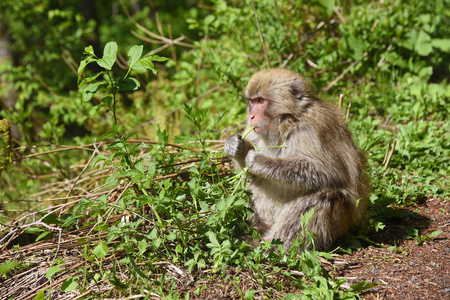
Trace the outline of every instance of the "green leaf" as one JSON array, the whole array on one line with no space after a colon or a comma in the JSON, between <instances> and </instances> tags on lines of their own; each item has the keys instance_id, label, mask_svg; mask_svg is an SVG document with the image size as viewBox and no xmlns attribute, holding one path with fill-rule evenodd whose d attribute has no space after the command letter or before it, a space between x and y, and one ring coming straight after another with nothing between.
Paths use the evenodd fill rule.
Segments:
<instances>
[{"instance_id":1,"label":"green leaf","mask_svg":"<svg viewBox=\"0 0 450 300\"><path fill-rule=\"evenodd\" d=\"M364 40L358 38L352 35L345 37L345 40L347 44L347 47L352 54L353 59L359 59L363 54L366 50L366 46L365 45Z\"/></svg>"},{"instance_id":2,"label":"green leaf","mask_svg":"<svg viewBox=\"0 0 450 300\"><path fill-rule=\"evenodd\" d=\"M419 232L418 229L414 228L410 228L406 229L407 234L406 238L408 239L409 237L409 239L414 238L419 236Z\"/></svg>"},{"instance_id":3,"label":"green leaf","mask_svg":"<svg viewBox=\"0 0 450 300\"><path fill-rule=\"evenodd\" d=\"M332 260L333 258L333 257L330 253L326 252L320 252L320 255L325 258L328 259Z\"/></svg>"},{"instance_id":4,"label":"green leaf","mask_svg":"<svg viewBox=\"0 0 450 300\"><path fill-rule=\"evenodd\" d=\"M45 290L47 289L43 289L42 291L41 289L35 297L34 300L44 300L45 298Z\"/></svg>"},{"instance_id":5,"label":"green leaf","mask_svg":"<svg viewBox=\"0 0 450 300\"><path fill-rule=\"evenodd\" d=\"M210 231L205 234L208 236L211 243L208 243L207 246L208 248L212 248L211 249L220 247L220 243L218 242L217 237L213 232Z\"/></svg>"},{"instance_id":6,"label":"green leaf","mask_svg":"<svg viewBox=\"0 0 450 300\"><path fill-rule=\"evenodd\" d=\"M134 70L138 71L142 71L151 70L156 76L157 72L157 71L154 66L150 57L151 56L147 56L143 58L142 58L136 62L136 63L133 68Z\"/></svg>"},{"instance_id":7,"label":"green leaf","mask_svg":"<svg viewBox=\"0 0 450 300\"><path fill-rule=\"evenodd\" d=\"M104 97L100 100L101 102L102 103L106 105L106 106L111 108L112 106L113 101L113 97L109 95L108 95Z\"/></svg>"},{"instance_id":8,"label":"green leaf","mask_svg":"<svg viewBox=\"0 0 450 300\"><path fill-rule=\"evenodd\" d=\"M108 85L103 81L99 81L101 82L96 82L86 86L82 89L82 98L84 102L87 102L92 98L93 94L97 92L97 90L103 87L105 87Z\"/></svg>"},{"instance_id":9,"label":"green leaf","mask_svg":"<svg viewBox=\"0 0 450 300\"><path fill-rule=\"evenodd\" d=\"M71 276L65 280L62 285L60 289L61 291L66 292L66 293L71 291L77 288L78 284L79 283L74 280L78 279L78 276Z\"/></svg>"},{"instance_id":10,"label":"green leaf","mask_svg":"<svg viewBox=\"0 0 450 300\"><path fill-rule=\"evenodd\" d=\"M105 57L98 60L97 59L97 64L101 67L108 70L112 70L111 69L115 61L115 58L109 57Z\"/></svg>"},{"instance_id":11,"label":"green leaf","mask_svg":"<svg viewBox=\"0 0 450 300\"><path fill-rule=\"evenodd\" d=\"M101 258L105 258L107 253L109 249L106 243L102 241L100 241L99 245L97 245L93 251L93 254Z\"/></svg>"},{"instance_id":12,"label":"green leaf","mask_svg":"<svg viewBox=\"0 0 450 300\"><path fill-rule=\"evenodd\" d=\"M365 281L361 281L351 286L351 290L353 291L357 291L358 292L366 290L374 287L378 285L377 283L370 283Z\"/></svg>"},{"instance_id":13,"label":"green leaf","mask_svg":"<svg viewBox=\"0 0 450 300\"><path fill-rule=\"evenodd\" d=\"M216 18L214 15L210 14L211 15L207 15L204 19L204 24L207 25L211 24Z\"/></svg>"},{"instance_id":14,"label":"green leaf","mask_svg":"<svg viewBox=\"0 0 450 300\"><path fill-rule=\"evenodd\" d=\"M46 231L42 233L36 238L36 242L40 240L46 236L50 233L52 232L50 231Z\"/></svg>"},{"instance_id":15,"label":"green leaf","mask_svg":"<svg viewBox=\"0 0 450 300\"><path fill-rule=\"evenodd\" d=\"M428 235L429 238L435 237L440 235L443 231L442 230L439 230L435 231Z\"/></svg>"},{"instance_id":16,"label":"green leaf","mask_svg":"<svg viewBox=\"0 0 450 300\"><path fill-rule=\"evenodd\" d=\"M405 40L400 44L404 47L410 50L413 50L417 39L418 34L417 30L413 29L411 30L409 30L405 35Z\"/></svg>"},{"instance_id":17,"label":"green leaf","mask_svg":"<svg viewBox=\"0 0 450 300\"><path fill-rule=\"evenodd\" d=\"M433 47L439 49L444 52L450 52L450 39L432 39L432 41L431 42Z\"/></svg>"},{"instance_id":18,"label":"green leaf","mask_svg":"<svg viewBox=\"0 0 450 300\"><path fill-rule=\"evenodd\" d=\"M84 55L85 54L95 55L94 52L92 45L87 46L89 47L85 47L84 51Z\"/></svg>"},{"instance_id":19,"label":"green leaf","mask_svg":"<svg viewBox=\"0 0 450 300\"><path fill-rule=\"evenodd\" d=\"M101 75L107 73L104 71L102 71L89 76L86 76L82 81L78 83L78 86L79 88L83 86L87 83L89 83L93 81L99 77Z\"/></svg>"},{"instance_id":20,"label":"green leaf","mask_svg":"<svg viewBox=\"0 0 450 300\"><path fill-rule=\"evenodd\" d=\"M150 55L145 57L149 58L152 61L163 62L168 60L170 59L166 57L162 57L157 55Z\"/></svg>"},{"instance_id":21,"label":"green leaf","mask_svg":"<svg viewBox=\"0 0 450 300\"><path fill-rule=\"evenodd\" d=\"M422 56L426 56L430 54L431 53L433 49L432 50L431 38L425 31L421 30L418 35L414 48L414 49L418 54Z\"/></svg>"},{"instance_id":22,"label":"green leaf","mask_svg":"<svg viewBox=\"0 0 450 300\"><path fill-rule=\"evenodd\" d=\"M327 16L331 16L333 12L333 9L335 5L335 0L318 0L319 5L323 10L325 12Z\"/></svg>"},{"instance_id":23,"label":"green leaf","mask_svg":"<svg viewBox=\"0 0 450 300\"><path fill-rule=\"evenodd\" d=\"M103 57L96 62L99 66L108 70L112 70L111 69L115 62L117 57L117 53L118 47L116 42L110 42L105 45Z\"/></svg>"},{"instance_id":24,"label":"green leaf","mask_svg":"<svg viewBox=\"0 0 450 300\"><path fill-rule=\"evenodd\" d=\"M80 87L83 85L81 84L80 84L81 76L84 71L85 67L90 63L98 60L92 57L88 57L87 59L81 61L80 65L77 70L78 76L77 82L79 88ZM82 80L81 82L82 84Z\"/></svg>"},{"instance_id":25,"label":"green leaf","mask_svg":"<svg viewBox=\"0 0 450 300\"><path fill-rule=\"evenodd\" d=\"M89 112L89 115L94 115L99 108L106 105L102 104L98 104L100 105L96 105L91 108Z\"/></svg>"},{"instance_id":26,"label":"green leaf","mask_svg":"<svg viewBox=\"0 0 450 300\"><path fill-rule=\"evenodd\" d=\"M52 276L56 273L61 271L61 268L58 266L52 266L54 267L50 267L47 272L45 276L48 280L50 280Z\"/></svg>"},{"instance_id":27,"label":"green leaf","mask_svg":"<svg viewBox=\"0 0 450 300\"><path fill-rule=\"evenodd\" d=\"M45 231L41 228L37 227L30 227L24 232L31 234L40 232Z\"/></svg>"},{"instance_id":28,"label":"green leaf","mask_svg":"<svg viewBox=\"0 0 450 300\"><path fill-rule=\"evenodd\" d=\"M125 284L120 281L120 279L115 276L111 276L109 279L109 282L114 285L117 289L126 289L130 286L126 284Z\"/></svg>"},{"instance_id":29,"label":"green leaf","mask_svg":"<svg viewBox=\"0 0 450 300\"><path fill-rule=\"evenodd\" d=\"M93 167L97 162L101 161L105 161L106 159L106 157L101 153L100 153L95 157L94 158L92 161L91 164Z\"/></svg>"},{"instance_id":30,"label":"green leaf","mask_svg":"<svg viewBox=\"0 0 450 300\"><path fill-rule=\"evenodd\" d=\"M108 42L105 46L103 54L103 57L109 57L116 58L117 54L118 47L116 42L112 41L110 42Z\"/></svg>"},{"instance_id":31,"label":"green leaf","mask_svg":"<svg viewBox=\"0 0 450 300\"><path fill-rule=\"evenodd\" d=\"M135 63L141 58L143 50L143 46L141 45L135 45L129 50L128 55L130 58L130 60L128 62L129 68L132 69Z\"/></svg>"},{"instance_id":32,"label":"green leaf","mask_svg":"<svg viewBox=\"0 0 450 300\"><path fill-rule=\"evenodd\" d=\"M140 87L140 83L137 79L130 77L121 82L120 81L119 88L120 90L125 91L132 91L136 90Z\"/></svg>"},{"instance_id":33,"label":"green leaf","mask_svg":"<svg viewBox=\"0 0 450 300\"><path fill-rule=\"evenodd\" d=\"M156 166L155 162L150 162L150 164L148 168L148 176L149 178L153 178L154 175L156 170Z\"/></svg>"},{"instance_id":34,"label":"green leaf","mask_svg":"<svg viewBox=\"0 0 450 300\"><path fill-rule=\"evenodd\" d=\"M77 222L77 220L83 217L85 215L83 214L77 214L75 215L71 215L65 219L64 223L60 226L63 227L69 227L73 225Z\"/></svg>"},{"instance_id":35,"label":"green leaf","mask_svg":"<svg viewBox=\"0 0 450 300\"><path fill-rule=\"evenodd\" d=\"M7 262L0 265L0 274L6 274L15 267L21 264L17 261L9 261L11 262Z\"/></svg>"},{"instance_id":36,"label":"green leaf","mask_svg":"<svg viewBox=\"0 0 450 300\"><path fill-rule=\"evenodd\" d=\"M97 225L95 228L96 231L101 231L108 232L109 226L108 224L99 224L101 225Z\"/></svg>"}]
</instances>

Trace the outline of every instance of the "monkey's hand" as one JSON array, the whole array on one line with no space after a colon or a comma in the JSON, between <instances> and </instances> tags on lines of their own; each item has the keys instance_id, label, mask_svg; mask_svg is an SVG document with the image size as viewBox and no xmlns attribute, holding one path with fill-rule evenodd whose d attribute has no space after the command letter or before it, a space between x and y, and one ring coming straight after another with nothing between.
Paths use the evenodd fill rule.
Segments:
<instances>
[{"instance_id":1,"label":"monkey's hand","mask_svg":"<svg viewBox=\"0 0 450 300\"><path fill-rule=\"evenodd\" d=\"M253 147L251 143L245 139L242 139L242 134L234 134L227 140L224 146L224 150L228 157L232 158L239 168L242 169L245 167L245 159L246 157Z\"/></svg>"},{"instance_id":2,"label":"monkey's hand","mask_svg":"<svg viewBox=\"0 0 450 300\"><path fill-rule=\"evenodd\" d=\"M255 150L249 150L245 159L245 165L249 167L251 169L254 163L255 158L257 154Z\"/></svg>"},{"instance_id":3,"label":"monkey's hand","mask_svg":"<svg viewBox=\"0 0 450 300\"><path fill-rule=\"evenodd\" d=\"M237 158L242 156L245 155L246 149L244 140L242 139L242 135L238 133L231 136L226 142L224 146L224 149L227 156L231 158Z\"/></svg>"}]
</instances>

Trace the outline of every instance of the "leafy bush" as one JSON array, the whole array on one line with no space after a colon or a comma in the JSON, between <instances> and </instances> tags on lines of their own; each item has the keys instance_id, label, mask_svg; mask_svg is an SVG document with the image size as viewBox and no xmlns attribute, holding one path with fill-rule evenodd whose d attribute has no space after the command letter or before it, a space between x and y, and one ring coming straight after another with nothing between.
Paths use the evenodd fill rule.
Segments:
<instances>
[{"instance_id":1,"label":"leafy bush","mask_svg":"<svg viewBox=\"0 0 450 300\"><path fill-rule=\"evenodd\" d=\"M76 288L95 297L160 296L168 299L214 294L208 287L226 285L242 298L278 297L310 299L359 298L358 293L373 286L364 281L348 287L342 279L332 278L321 265L321 259L334 259L330 254L307 251L298 256L299 243L289 251L269 251L280 244L266 242L252 248L241 237L259 238L246 224L251 211L246 204L245 173L233 173L221 149L223 138L242 127L245 111L242 90L254 71L268 67L287 67L309 78L319 94L335 103L343 95L342 110L356 141L367 154L373 189L369 219L359 236L363 241L369 232L382 230L387 205L402 206L412 204L429 197L448 198L450 143L448 64L450 50L448 0L403 2L398 0L381 2L354 1L347 2L323 1L232 1L214 0L196 7L188 1L185 7L167 9L158 16L175 23L173 33L189 32L189 50L167 43L169 61L145 53L160 46L145 40L145 46L133 46L146 28L159 32L156 14L144 1L124 2L123 12L113 18L102 9L103 24L86 20L73 1L67 1L63 8L57 8L55 1L21 3L16 8L9 0L0 4L12 39L11 50L23 60L2 63L2 82L11 82L18 97L14 107L5 107L0 116L18 127L23 137L14 141L23 147L12 150L2 126L2 153L13 153L12 160L2 160L2 166L9 167L1 175L2 224L15 224L1 232L1 239L21 253L26 235L32 241L61 239L46 277L51 283L64 281L59 292L42 285L39 296L69 293ZM30 262L13 261L2 264L4 277L16 275ZM98 41L106 44L103 52L95 47L85 47L97 25L100 33ZM60 60L61 53L76 62L76 75L67 71L68 65ZM77 254L61 258L60 248ZM110 293L100 291L103 286L115 287ZM141 7L127 18L133 4ZM429 237L417 234L410 236L422 241ZM120 49L128 49L128 62L121 53ZM77 75L80 91L74 89ZM167 4L153 1L157 8ZM82 48L88 56L82 61Z\"/></svg>"}]
</instances>

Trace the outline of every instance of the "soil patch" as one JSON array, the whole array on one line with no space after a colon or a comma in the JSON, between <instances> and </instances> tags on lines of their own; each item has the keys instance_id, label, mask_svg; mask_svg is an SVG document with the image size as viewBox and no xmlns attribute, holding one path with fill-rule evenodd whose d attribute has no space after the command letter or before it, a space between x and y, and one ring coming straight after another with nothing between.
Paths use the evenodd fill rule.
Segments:
<instances>
[{"instance_id":1,"label":"soil patch","mask_svg":"<svg viewBox=\"0 0 450 300\"><path fill-rule=\"evenodd\" d=\"M333 276L347 278L350 285L362 280L379 284L361 297L365 299L450 299L450 239L449 228L450 202L442 199L432 198L419 205L411 206L401 210L408 213L406 218L390 220L385 229L372 237L375 242L382 244L381 247L369 246L350 255L344 254L336 259L330 271ZM440 235L420 243L418 238L414 239L405 239L410 228L415 228L419 230L419 235L426 236L437 230L443 231Z\"/></svg>"}]
</instances>

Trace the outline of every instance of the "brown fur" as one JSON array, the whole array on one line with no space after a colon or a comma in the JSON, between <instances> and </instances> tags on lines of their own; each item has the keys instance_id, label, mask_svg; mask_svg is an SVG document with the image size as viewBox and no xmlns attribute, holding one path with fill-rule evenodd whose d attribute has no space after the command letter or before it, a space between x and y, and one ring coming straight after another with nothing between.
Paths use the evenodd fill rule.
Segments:
<instances>
[{"instance_id":1,"label":"brown fur","mask_svg":"<svg viewBox=\"0 0 450 300\"><path fill-rule=\"evenodd\" d=\"M306 229L316 235L315 246L319 249L331 246L333 242L344 234L360 221L369 193L369 182L365 172L365 158L361 151L352 141L351 134L342 121L339 111L313 95L307 83L299 74L283 69L268 69L256 73L250 80L245 91L246 98L253 99L262 98L269 102L263 116L267 124L261 132L252 131L243 141L238 134L233 136L225 143L225 151L235 162L239 168L248 167L248 188L252 193L250 204L255 211L252 222L260 232L263 240L281 239L284 243L285 248L289 248L302 230L300 222L300 216L312 208L316 210ZM285 145L285 148L262 148L260 147ZM248 114L252 111L249 105Z\"/></svg>"}]
</instances>

